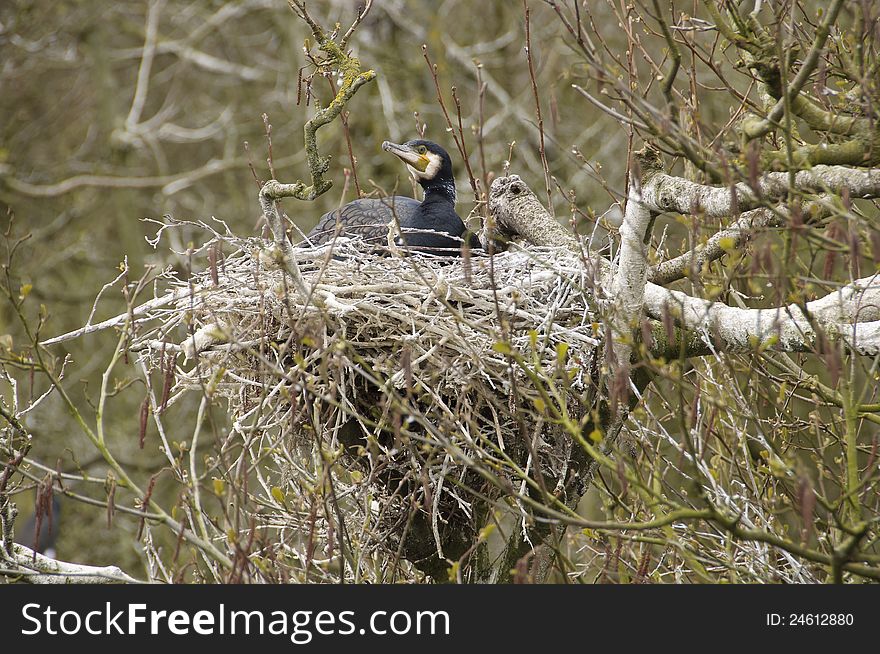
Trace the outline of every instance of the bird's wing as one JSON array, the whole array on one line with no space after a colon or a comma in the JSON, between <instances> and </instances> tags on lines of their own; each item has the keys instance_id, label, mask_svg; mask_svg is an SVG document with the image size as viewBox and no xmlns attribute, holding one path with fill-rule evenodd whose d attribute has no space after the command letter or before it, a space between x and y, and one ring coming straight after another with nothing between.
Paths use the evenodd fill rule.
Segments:
<instances>
[{"instance_id":1,"label":"bird's wing","mask_svg":"<svg viewBox=\"0 0 880 654\"><path fill-rule=\"evenodd\" d=\"M307 236L309 242L313 245L319 245L330 241L339 230L339 234L345 236L359 236L368 241L383 244L387 241L388 225L395 215L402 226L406 226L420 203L412 198L401 196L394 196L380 199L360 199L347 204L340 208L324 214Z\"/></svg>"}]
</instances>

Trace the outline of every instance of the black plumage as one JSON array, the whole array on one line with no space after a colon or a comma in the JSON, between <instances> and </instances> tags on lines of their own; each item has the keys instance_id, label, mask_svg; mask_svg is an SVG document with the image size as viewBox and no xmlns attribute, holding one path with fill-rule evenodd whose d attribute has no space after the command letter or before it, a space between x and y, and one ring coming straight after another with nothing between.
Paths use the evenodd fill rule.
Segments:
<instances>
[{"instance_id":1,"label":"black plumage","mask_svg":"<svg viewBox=\"0 0 880 654\"><path fill-rule=\"evenodd\" d=\"M400 145L385 141L382 148L400 158L424 190L424 198L422 202L403 196L356 200L323 215L316 226L307 236L308 242L315 246L331 241L337 233L346 236L359 236L369 242L381 245L387 244L388 225L396 215L402 232L394 241L399 245L418 252L445 255L459 255L466 232L465 225L455 210L456 192L451 160L448 153L440 146L430 141L418 139ZM469 247L481 247L477 238L472 235L467 235Z\"/></svg>"}]
</instances>

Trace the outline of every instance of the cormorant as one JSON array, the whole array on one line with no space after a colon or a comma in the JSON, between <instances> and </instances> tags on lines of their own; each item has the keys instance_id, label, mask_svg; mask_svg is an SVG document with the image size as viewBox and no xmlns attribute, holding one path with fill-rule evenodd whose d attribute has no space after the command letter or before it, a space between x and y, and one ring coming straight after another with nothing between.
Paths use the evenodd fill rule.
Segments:
<instances>
[{"instance_id":1,"label":"cormorant","mask_svg":"<svg viewBox=\"0 0 880 654\"><path fill-rule=\"evenodd\" d=\"M400 158L425 191L422 203L410 197L396 196L374 199L367 198L355 200L322 216L318 223L306 237L312 245L325 244L335 236L338 224L341 235L352 236L359 235L367 241L380 245L387 243L388 225L396 214L402 234L394 239L397 244L419 252L458 257L467 229L455 210L456 191L450 155L441 147L431 141L416 139L400 145L386 141L382 143L382 149ZM468 242L471 248L481 247L476 235L470 235Z\"/></svg>"}]
</instances>

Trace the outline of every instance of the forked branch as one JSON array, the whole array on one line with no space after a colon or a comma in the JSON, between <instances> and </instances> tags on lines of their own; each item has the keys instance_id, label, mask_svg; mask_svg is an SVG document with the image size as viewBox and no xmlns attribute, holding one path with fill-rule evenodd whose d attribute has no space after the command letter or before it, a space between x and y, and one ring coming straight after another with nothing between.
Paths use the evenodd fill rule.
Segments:
<instances>
[{"instance_id":1,"label":"forked branch","mask_svg":"<svg viewBox=\"0 0 880 654\"><path fill-rule=\"evenodd\" d=\"M342 80L335 96L326 107L318 108L315 114L304 126L304 142L311 183L307 184L300 180L290 185L273 180L266 182L260 192L261 207L277 244L284 248L285 230L282 221L276 210L266 211L279 199L292 197L305 201L312 201L332 187L332 181L323 177L329 168L330 157L321 155L318 149L316 137L318 129L330 123L338 116L360 87L376 78L376 73L372 70L363 71L359 60L344 51L347 41L370 7L369 3L360 13L340 43L335 42L332 34L328 34L307 12L304 1L288 0L293 12L308 24L320 50L326 54L326 59L318 63L319 69L338 72Z\"/></svg>"}]
</instances>

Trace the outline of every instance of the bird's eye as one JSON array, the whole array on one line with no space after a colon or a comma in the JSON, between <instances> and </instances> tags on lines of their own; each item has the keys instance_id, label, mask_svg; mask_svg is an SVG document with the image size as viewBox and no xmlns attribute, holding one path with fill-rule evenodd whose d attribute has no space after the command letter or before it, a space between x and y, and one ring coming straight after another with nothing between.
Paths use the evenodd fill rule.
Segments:
<instances>
[{"instance_id":1,"label":"bird's eye","mask_svg":"<svg viewBox=\"0 0 880 654\"><path fill-rule=\"evenodd\" d=\"M426 146L422 145L417 148L418 153L422 154L426 154L427 150Z\"/></svg>"}]
</instances>

